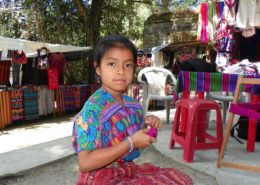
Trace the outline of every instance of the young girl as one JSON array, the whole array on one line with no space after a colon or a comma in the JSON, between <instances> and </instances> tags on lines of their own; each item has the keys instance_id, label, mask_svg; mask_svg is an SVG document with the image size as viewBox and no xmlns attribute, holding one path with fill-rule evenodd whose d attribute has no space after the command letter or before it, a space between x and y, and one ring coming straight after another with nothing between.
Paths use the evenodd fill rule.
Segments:
<instances>
[{"instance_id":1,"label":"young girl","mask_svg":"<svg viewBox=\"0 0 260 185\"><path fill-rule=\"evenodd\" d=\"M132 161L140 155L140 149L146 148L156 141L155 138L149 136L143 126L148 126L154 128L159 128L161 124L159 118L150 115L143 118L143 113L142 106L135 100L123 94L133 80L133 76L135 69L135 62L137 58L137 50L131 41L125 37L118 35L110 35L101 40L96 46L94 54L94 60L96 64L96 73L101 77L102 86L88 99L83 108L74 118L73 135L73 146L78 156L79 172L79 178L77 184L82 185L90 184L97 185L112 185L116 184L121 185L165 184L192 184L190 177L174 169L163 169L149 164L137 165Z\"/></svg>"}]
</instances>

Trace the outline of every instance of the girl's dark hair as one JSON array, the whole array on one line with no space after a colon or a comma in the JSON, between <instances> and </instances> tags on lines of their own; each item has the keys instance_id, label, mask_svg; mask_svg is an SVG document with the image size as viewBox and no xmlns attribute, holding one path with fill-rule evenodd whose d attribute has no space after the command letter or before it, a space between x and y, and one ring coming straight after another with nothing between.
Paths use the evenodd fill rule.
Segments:
<instances>
[{"instance_id":1,"label":"girl's dark hair","mask_svg":"<svg viewBox=\"0 0 260 185\"><path fill-rule=\"evenodd\" d=\"M138 61L137 60L137 50L135 46L127 37L120 35L108 35L99 41L95 47L94 52L94 60L96 63L96 67L100 66L100 63L102 58L106 53L108 51L112 48L118 47L125 48L129 49L132 54L133 54L134 62Z\"/></svg>"}]
</instances>

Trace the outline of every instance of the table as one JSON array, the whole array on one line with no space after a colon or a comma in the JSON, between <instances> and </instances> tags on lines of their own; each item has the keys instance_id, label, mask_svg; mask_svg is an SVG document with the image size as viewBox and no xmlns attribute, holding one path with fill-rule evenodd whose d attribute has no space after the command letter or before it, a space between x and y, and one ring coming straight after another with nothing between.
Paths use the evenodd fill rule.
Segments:
<instances>
[{"instance_id":1,"label":"table","mask_svg":"<svg viewBox=\"0 0 260 185\"><path fill-rule=\"evenodd\" d=\"M181 71L178 75L176 87L176 94L183 93L182 98L189 98L189 91L195 91L199 94L198 98L204 98L204 92L234 92L239 74L212 73L206 72L197 72ZM255 103L260 101L260 85L245 85L241 87L240 92L246 92L251 94L251 100L250 98L251 103ZM254 152L255 134L248 134L247 151L250 152ZM249 119L249 128L248 133L256 133L256 120ZM187 112L183 111L182 118L183 122L186 123L187 116ZM260 75L243 75L249 78L260 78ZM181 129L185 130L186 128L185 124L184 125Z\"/></svg>"}]
</instances>

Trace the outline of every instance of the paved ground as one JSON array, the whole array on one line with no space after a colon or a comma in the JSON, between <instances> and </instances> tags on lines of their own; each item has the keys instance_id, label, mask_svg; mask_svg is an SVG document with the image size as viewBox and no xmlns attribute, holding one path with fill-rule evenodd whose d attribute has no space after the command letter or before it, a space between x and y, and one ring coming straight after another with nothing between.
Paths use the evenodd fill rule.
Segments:
<instances>
[{"instance_id":1,"label":"paved ground","mask_svg":"<svg viewBox=\"0 0 260 185\"><path fill-rule=\"evenodd\" d=\"M39 120L28 124L13 127L0 132L0 154L2 155L16 151L26 150L28 148L35 145L40 146L45 146L55 141L70 135L71 131L72 121L71 123L72 116L68 116L61 118ZM77 160L75 155L70 155L66 157L44 165L28 170L13 174L14 175L0 178L0 184L3 185L74 185L77 177ZM185 165L175 161L167 157L152 146L149 148L142 151L142 156L135 162L140 163L149 162L157 165L161 167L171 167L176 168L190 175L196 185L218 185L215 178L203 172L191 168ZM11 160L15 163L15 161Z\"/></svg>"},{"instance_id":2,"label":"paved ground","mask_svg":"<svg viewBox=\"0 0 260 185\"><path fill-rule=\"evenodd\" d=\"M71 185L75 184L77 176L77 160L75 155L74 155L67 158L57 162L55 162L43 167L37 168L21 175L20 176L16 176L0 179L0 184L3 185ZM179 169L183 172L188 173L192 177L195 184L200 185L217 185L215 178L204 173L192 169L186 166L176 162L171 159L166 157L159 152L153 147L144 150L141 157L136 161L137 163L150 162L157 165L161 167L173 167Z\"/></svg>"},{"instance_id":3,"label":"paved ground","mask_svg":"<svg viewBox=\"0 0 260 185\"><path fill-rule=\"evenodd\" d=\"M71 138L72 120L72 116L52 119L43 119L27 124L23 124L0 131L0 185L73 185L77 177L77 161L76 157L73 153L72 147L70 143ZM171 131L171 124L165 125L165 111L156 111L152 113L160 117L163 121L163 125L158 134L157 142L150 148L143 150L142 155L137 161L139 163L149 162L162 167L171 167L179 169L191 176L195 185L245 185L260 185L260 178L259 173L255 173L246 171L223 168L216 168L217 150L207 150L195 151L194 161L191 163L184 163L182 159L183 149L177 145L173 150L168 149ZM242 145L230 138L226 157L228 160L248 163L260 166L259 154L260 150L260 142L256 143L256 151L253 153L247 153L245 149L246 145ZM215 119L214 113L210 117L209 132L214 132ZM171 110L171 120L174 115L174 110Z\"/></svg>"}]
</instances>

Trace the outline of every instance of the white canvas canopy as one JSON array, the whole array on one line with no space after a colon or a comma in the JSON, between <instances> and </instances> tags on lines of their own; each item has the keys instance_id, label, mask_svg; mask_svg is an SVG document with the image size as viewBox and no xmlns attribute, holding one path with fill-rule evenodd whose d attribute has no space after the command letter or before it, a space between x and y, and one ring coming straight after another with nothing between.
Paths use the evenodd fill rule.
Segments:
<instances>
[{"instance_id":1,"label":"white canvas canopy","mask_svg":"<svg viewBox=\"0 0 260 185\"><path fill-rule=\"evenodd\" d=\"M88 51L92 49L92 47L82 47L66 45L56 44L45 43L41 42L37 42L20 39L16 39L0 36L0 51L4 51L5 52L8 50L15 50L24 51L27 57L37 56L37 49L44 47L48 48L50 51L51 52L65 52L84 51Z\"/></svg>"}]
</instances>

